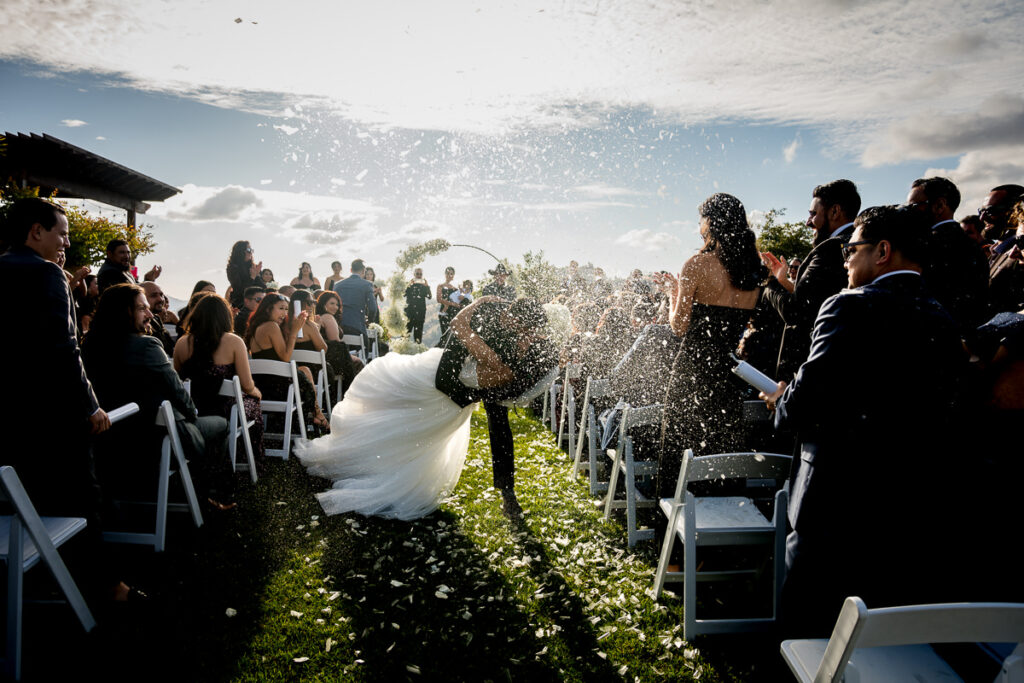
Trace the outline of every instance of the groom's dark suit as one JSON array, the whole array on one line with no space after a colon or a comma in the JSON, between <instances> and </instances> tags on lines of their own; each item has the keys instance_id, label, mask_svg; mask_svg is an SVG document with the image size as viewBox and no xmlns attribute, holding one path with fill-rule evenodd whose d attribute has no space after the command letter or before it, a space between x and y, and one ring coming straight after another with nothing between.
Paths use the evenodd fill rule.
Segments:
<instances>
[{"instance_id":1,"label":"groom's dark suit","mask_svg":"<svg viewBox=\"0 0 1024 683\"><path fill-rule=\"evenodd\" d=\"M939 576L948 561L935 541L949 532L956 514L945 515L941 491L948 490L954 457L960 455L951 439L957 416L955 402L964 364L958 329L950 316L926 291L919 274L893 274L826 299L814 324L810 354L777 404L776 424L796 430L800 443L788 512L793 531L787 540L787 574L782 603L790 635L827 636L845 597L858 594L871 606L908 603L930 598L928 580Z\"/></svg>"}]
</instances>

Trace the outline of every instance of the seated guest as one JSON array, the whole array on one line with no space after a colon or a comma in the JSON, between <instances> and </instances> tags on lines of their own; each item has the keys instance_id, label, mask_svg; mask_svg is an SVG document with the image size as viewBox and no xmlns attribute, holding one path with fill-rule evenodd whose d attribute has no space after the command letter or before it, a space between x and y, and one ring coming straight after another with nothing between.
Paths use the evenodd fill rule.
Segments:
<instances>
[{"instance_id":1,"label":"seated guest","mask_svg":"<svg viewBox=\"0 0 1024 683\"><path fill-rule=\"evenodd\" d=\"M211 294L209 291L196 291L191 295L187 305L177 312L178 321L175 326L178 337L185 335L184 324L185 320L191 311L196 302L200 299Z\"/></svg>"},{"instance_id":2,"label":"seated guest","mask_svg":"<svg viewBox=\"0 0 1024 683\"><path fill-rule=\"evenodd\" d=\"M237 336L244 337L246 328L250 317L257 308L265 295L265 291L263 287L259 286L252 286L245 290L243 302L243 306L238 312L233 321L233 331Z\"/></svg>"},{"instance_id":3,"label":"seated guest","mask_svg":"<svg viewBox=\"0 0 1024 683\"><path fill-rule=\"evenodd\" d=\"M176 313L179 319L179 325L184 320L191 308L193 298L196 294L205 293L216 293L216 288L214 284L205 280L199 280L194 286L186 305ZM183 334L183 330L179 330L179 334Z\"/></svg>"},{"instance_id":4,"label":"seated guest","mask_svg":"<svg viewBox=\"0 0 1024 683\"><path fill-rule=\"evenodd\" d=\"M173 351L173 366L181 378L191 380L191 397L201 415L217 415L228 418L236 398L220 396L221 383L237 375L241 384L246 419L255 421L250 438L259 456L263 454L263 425L260 405L261 393L255 385L250 371L248 350L243 339L231 332L231 311L227 301L215 294L199 298L185 323L187 333L178 340Z\"/></svg>"},{"instance_id":5,"label":"seated guest","mask_svg":"<svg viewBox=\"0 0 1024 683\"><path fill-rule=\"evenodd\" d=\"M197 490L207 496L210 504L220 509L233 507L227 500L231 493L233 472L229 470L226 455L228 422L221 416L197 416L194 404L158 340L146 335L146 325L152 316L143 289L137 285L121 284L110 287L101 295L90 331L83 343L83 357L86 369L102 404L118 406L133 402L139 404L140 412L117 425L98 443L97 471L102 484L120 494L137 495L138 491L150 491L155 483L162 433L153 425L157 412L163 400L169 400L173 407L179 433L190 463ZM153 455L140 459L139 452Z\"/></svg>"},{"instance_id":6,"label":"seated guest","mask_svg":"<svg viewBox=\"0 0 1024 683\"><path fill-rule=\"evenodd\" d=\"M295 347L298 334L309 317L305 310L295 317L290 317L290 300L279 293L266 295L251 318L246 331L245 341L253 359L262 359L289 362ZM307 368L300 368L298 376L301 402L309 422L323 431L330 426L317 404L313 377ZM257 381L264 396L274 400L283 400L291 383L285 378L260 376Z\"/></svg>"},{"instance_id":7,"label":"seated guest","mask_svg":"<svg viewBox=\"0 0 1024 683\"><path fill-rule=\"evenodd\" d=\"M175 342L167 332L162 321L165 308L165 299L161 287L154 282L143 282L142 286L153 317L148 323L148 334L160 341L168 357L173 355Z\"/></svg>"},{"instance_id":8,"label":"seated guest","mask_svg":"<svg viewBox=\"0 0 1024 683\"><path fill-rule=\"evenodd\" d=\"M291 296L290 312L294 315L295 303L300 302L302 312L306 314L306 319L301 329L301 333L296 341L294 349L303 351L328 352L328 347L319 330L319 322L316 318L315 313L316 301L309 291L300 289ZM312 378L322 369L319 363L313 364L303 362L298 364L300 370L307 370ZM336 382L336 373L328 360L327 375L328 388Z\"/></svg>"},{"instance_id":9,"label":"seated guest","mask_svg":"<svg viewBox=\"0 0 1024 683\"><path fill-rule=\"evenodd\" d=\"M350 353L347 345L343 343L340 324L341 300L337 293L330 291L324 291L317 298L315 311L319 324L320 333L327 345L327 360L342 378L342 392L346 391L354 377L363 366L362 362Z\"/></svg>"},{"instance_id":10,"label":"seated guest","mask_svg":"<svg viewBox=\"0 0 1024 683\"><path fill-rule=\"evenodd\" d=\"M781 607L785 637L828 637L846 596L857 595L874 607L959 600L956 587L970 581L954 581L944 549L959 520L940 513L942 494L962 452L955 446L959 423L959 392L965 364L958 329L951 317L926 291L921 275L927 252L927 234L907 209L875 206L858 215L852 235L842 248L849 288L825 300L814 324L810 353L788 386L784 381L767 401L776 407L776 426L792 425L799 436L799 459L795 461L788 514L793 530L787 539L785 579Z\"/></svg>"},{"instance_id":11,"label":"seated guest","mask_svg":"<svg viewBox=\"0 0 1024 683\"><path fill-rule=\"evenodd\" d=\"M286 297L290 297L296 290L295 286L288 285L284 285L277 290L279 294Z\"/></svg>"},{"instance_id":12,"label":"seated guest","mask_svg":"<svg viewBox=\"0 0 1024 683\"><path fill-rule=\"evenodd\" d=\"M572 314L572 331L561 352L561 364L582 362L582 352L584 340L593 334L601 318L601 309L596 303L586 302L577 305Z\"/></svg>"},{"instance_id":13,"label":"seated guest","mask_svg":"<svg viewBox=\"0 0 1024 683\"><path fill-rule=\"evenodd\" d=\"M995 255L991 262L989 273L989 296L990 310L992 314L1003 312L1016 312L1024 308L1024 244L1024 200L1018 201L1010 215L1010 225L1016 225L1016 229L1009 231L1003 243L1010 245L1003 252Z\"/></svg>"}]
</instances>

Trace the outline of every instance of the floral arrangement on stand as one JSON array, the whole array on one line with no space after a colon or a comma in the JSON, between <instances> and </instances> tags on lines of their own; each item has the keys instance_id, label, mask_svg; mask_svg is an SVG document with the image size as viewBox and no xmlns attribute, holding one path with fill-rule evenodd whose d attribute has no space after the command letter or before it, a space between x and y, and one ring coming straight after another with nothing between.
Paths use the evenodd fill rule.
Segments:
<instances>
[{"instance_id":1,"label":"floral arrangement on stand","mask_svg":"<svg viewBox=\"0 0 1024 683\"><path fill-rule=\"evenodd\" d=\"M420 263L427 257L445 252L453 245L445 239L435 239L419 244L411 245L396 258L397 269L388 280L388 288L393 304L382 313L381 321L389 334L391 351L403 354L412 355L425 352L428 348L407 337L407 320L401 307L398 303L409 284L406 278L406 272Z\"/></svg>"}]
</instances>

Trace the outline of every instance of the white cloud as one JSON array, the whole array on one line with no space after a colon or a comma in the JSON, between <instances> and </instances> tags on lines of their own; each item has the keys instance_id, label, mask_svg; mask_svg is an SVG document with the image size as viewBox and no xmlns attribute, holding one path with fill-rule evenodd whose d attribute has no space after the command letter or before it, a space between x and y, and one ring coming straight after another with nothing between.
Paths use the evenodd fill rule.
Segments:
<instances>
[{"instance_id":1,"label":"white cloud","mask_svg":"<svg viewBox=\"0 0 1024 683\"><path fill-rule=\"evenodd\" d=\"M783 148L783 156L786 163L792 163L796 157L796 153L801 144L800 136L798 133L791 143Z\"/></svg>"},{"instance_id":2,"label":"white cloud","mask_svg":"<svg viewBox=\"0 0 1024 683\"><path fill-rule=\"evenodd\" d=\"M96 139L98 141L105 141L107 138L104 136L96 136L95 140Z\"/></svg>"},{"instance_id":3,"label":"white cloud","mask_svg":"<svg viewBox=\"0 0 1024 683\"><path fill-rule=\"evenodd\" d=\"M645 196L647 193L629 188L611 186L604 183L592 183L594 184L582 185L572 188L572 192L579 193L593 198L632 196Z\"/></svg>"},{"instance_id":4,"label":"white cloud","mask_svg":"<svg viewBox=\"0 0 1024 683\"><path fill-rule=\"evenodd\" d=\"M287 110L310 122L325 109L359 121L386 126L503 133L518 127L558 128L600 123L611 109L637 108L655 111L660 119L685 122L744 119L821 126L840 148L860 153L880 129L920 117L968 114L991 92L1020 92L1024 55L1020 27L1024 5L991 0L876 0L872 2L792 2L679 3L673 0L618 4L589 0L558 5L534 0L518 3L481 3L475 0L428 3L397 0L357 3L319 3L313 12L297 11L294 4L257 0L246 4L246 21L237 25L218 3L190 0L162 4L116 0L56 0L41 5L33 0L7 0L0 35L0 58L27 60L54 71L86 70L125 80L136 87L185 95L212 104L283 115ZM59 26L63 49L55 51L37 37ZM145 48L125 60L121 38L128 33ZM928 16L928 30L921 30L921 16Z\"/></svg>"},{"instance_id":5,"label":"white cloud","mask_svg":"<svg viewBox=\"0 0 1024 683\"><path fill-rule=\"evenodd\" d=\"M88 125L88 122L78 119L64 119L61 121L61 125L66 127L73 128L80 127Z\"/></svg>"},{"instance_id":6,"label":"white cloud","mask_svg":"<svg viewBox=\"0 0 1024 683\"><path fill-rule=\"evenodd\" d=\"M1024 143L997 149L981 150L968 153L959 158L958 165L954 168L927 168L922 177L939 176L949 177L957 185L962 197L961 204L956 213L958 218L971 214L983 203L991 188L1003 184L1024 182Z\"/></svg>"},{"instance_id":7,"label":"white cloud","mask_svg":"<svg viewBox=\"0 0 1024 683\"><path fill-rule=\"evenodd\" d=\"M660 251L675 247L680 243L679 238L667 232L655 232L649 229L634 229L620 236L615 240L616 244L651 252Z\"/></svg>"},{"instance_id":8,"label":"white cloud","mask_svg":"<svg viewBox=\"0 0 1024 683\"><path fill-rule=\"evenodd\" d=\"M205 192L198 189L186 189L182 194L170 199L166 202L166 216L176 220L199 221L238 221L243 219L250 208L258 209L263 203L254 190L232 185L221 188L216 188L211 192Z\"/></svg>"}]
</instances>

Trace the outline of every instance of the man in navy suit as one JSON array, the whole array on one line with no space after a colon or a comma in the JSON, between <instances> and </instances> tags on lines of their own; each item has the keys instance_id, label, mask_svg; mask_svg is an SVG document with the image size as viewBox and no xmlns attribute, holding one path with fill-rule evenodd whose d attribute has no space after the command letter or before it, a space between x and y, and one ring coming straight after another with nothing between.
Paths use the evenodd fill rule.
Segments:
<instances>
[{"instance_id":1,"label":"man in navy suit","mask_svg":"<svg viewBox=\"0 0 1024 683\"><path fill-rule=\"evenodd\" d=\"M913 208L873 207L857 217L852 238L841 247L850 288L825 300L815 321L809 355L789 385L780 381L778 391L765 399L776 408L776 427L795 429L800 443L799 460L795 460L788 513L792 528L786 548L787 573L781 606L785 637L828 637L846 596L860 595L870 607L928 601L938 596L948 558L935 559L954 520L937 514L957 450L952 440L960 382L965 365L958 329L949 314L927 293L921 275L926 254L926 226Z\"/></svg>"},{"instance_id":2,"label":"man in navy suit","mask_svg":"<svg viewBox=\"0 0 1024 683\"><path fill-rule=\"evenodd\" d=\"M769 254L763 255L775 277L769 279L762 295L765 301L778 312L785 324L779 351L775 375L777 379L788 381L807 357L812 326L823 300L841 290L846 280L840 248L842 242L848 240L853 230L853 221L860 208L861 200L853 181L840 179L814 188L806 225L814 230L814 247L801 263L796 280L790 280L786 263Z\"/></svg>"},{"instance_id":3,"label":"man in navy suit","mask_svg":"<svg viewBox=\"0 0 1024 683\"><path fill-rule=\"evenodd\" d=\"M342 305L341 326L345 334L359 335L363 337L365 346L369 349L370 342L367 333L367 319L378 313L378 308L374 293L373 284L369 281L364 279L365 265L362 259L355 259L351 264L351 276L334 284L334 291L341 297Z\"/></svg>"}]
</instances>

